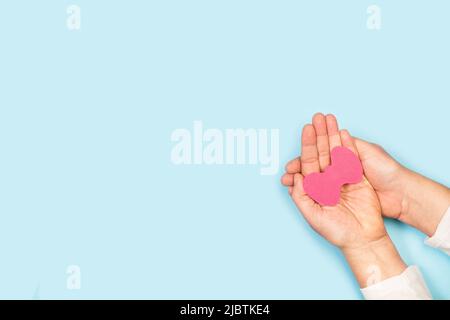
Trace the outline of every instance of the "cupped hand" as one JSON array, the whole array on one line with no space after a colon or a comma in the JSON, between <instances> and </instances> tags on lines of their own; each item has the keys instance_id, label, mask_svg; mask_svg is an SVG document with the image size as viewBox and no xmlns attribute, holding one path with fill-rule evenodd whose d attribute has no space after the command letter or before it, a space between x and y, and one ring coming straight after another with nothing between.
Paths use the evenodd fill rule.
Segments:
<instances>
[{"instance_id":1,"label":"cupped hand","mask_svg":"<svg viewBox=\"0 0 450 320\"><path fill-rule=\"evenodd\" d=\"M344 250L348 249L363 248L369 245L387 237L381 213L381 208L377 195L369 182L364 178L361 183L342 187L340 203L336 207L321 206L309 197L305 192L303 186L304 176L312 173L324 171L331 163L331 150L341 145L348 148L358 156L357 150L354 140L347 131L339 131L338 125L334 116L316 115L313 124L304 127L302 135L302 154L298 161L291 163L290 177L282 179L291 179L290 190L291 197L312 228L333 244Z\"/></svg>"},{"instance_id":2,"label":"cupped hand","mask_svg":"<svg viewBox=\"0 0 450 320\"><path fill-rule=\"evenodd\" d=\"M406 186L408 179L408 171L396 161L380 146L353 137L353 141L363 166L365 176L376 192L381 205L383 215L390 218L398 219L406 210ZM301 172L301 163L300 156L290 161L286 166L286 173L282 178L282 184L288 187L290 193L294 184L294 174ZM323 127L323 121L332 124L338 131L338 126L336 118L332 115L325 116L319 113L313 117L313 124L316 130Z\"/></svg>"},{"instance_id":3,"label":"cupped hand","mask_svg":"<svg viewBox=\"0 0 450 320\"><path fill-rule=\"evenodd\" d=\"M443 216L450 205L450 189L445 186L412 171L403 166L394 159L381 147L354 137L353 141L363 166L365 176L374 189L380 202L382 213L385 217L397 219L414 227L430 236L434 234ZM302 172L302 162L300 157L289 162L286 166L286 173L282 178L282 184L288 187L291 194L293 190L295 174ZM333 126L334 133L338 131L337 119L332 115L325 116L319 113L313 117L313 125L316 131L323 132L323 122ZM326 164L328 160L321 150L318 142L320 164ZM323 141L319 134L317 139Z\"/></svg>"}]
</instances>

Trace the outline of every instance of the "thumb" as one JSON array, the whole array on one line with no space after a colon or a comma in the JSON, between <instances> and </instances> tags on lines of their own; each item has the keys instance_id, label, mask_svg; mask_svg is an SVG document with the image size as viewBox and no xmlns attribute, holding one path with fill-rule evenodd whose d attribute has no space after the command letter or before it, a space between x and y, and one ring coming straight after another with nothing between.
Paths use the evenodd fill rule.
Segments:
<instances>
[{"instance_id":1,"label":"thumb","mask_svg":"<svg viewBox=\"0 0 450 320\"><path fill-rule=\"evenodd\" d=\"M372 144L366 141L359 138L353 137L355 144L357 148L360 153L363 152L363 153L369 151L372 145Z\"/></svg>"},{"instance_id":2,"label":"thumb","mask_svg":"<svg viewBox=\"0 0 450 320\"><path fill-rule=\"evenodd\" d=\"M377 150L377 146L371 143L361 139L357 138L354 137L354 142L359 154L362 161L363 161Z\"/></svg>"}]
</instances>

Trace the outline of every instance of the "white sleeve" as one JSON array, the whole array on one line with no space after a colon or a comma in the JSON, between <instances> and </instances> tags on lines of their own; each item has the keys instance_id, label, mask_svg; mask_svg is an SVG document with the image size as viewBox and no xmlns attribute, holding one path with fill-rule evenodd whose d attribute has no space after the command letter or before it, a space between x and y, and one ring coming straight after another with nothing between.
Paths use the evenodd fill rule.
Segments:
<instances>
[{"instance_id":1,"label":"white sleeve","mask_svg":"<svg viewBox=\"0 0 450 320\"><path fill-rule=\"evenodd\" d=\"M422 276L418 267L412 265L399 276L393 277L367 288L361 290L364 297L368 300L428 300L433 299ZM450 208L449 208L440 223L435 234L430 238L426 240L426 244L432 247L440 249L450 255Z\"/></svg>"},{"instance_id":2,"label":"white sleeve","mask_svg":"<svg viewBox=\"0 0 450 320\"><path fill-rule=\"evenodd\" d=\"M436 233L431 238L427 239L425 243L430 246L436 248L440 249L446 253L450 255L450 208L449 208L438 226Z\"/></svg>"},{"instance_id":3,"label":"white sleeve","mask_svg":"<svg viewBox=\"0 0 450 320\"><path fill-rule=\"evenodd\" d=\"M418 267L412 266L405 270L401 275L393 277L371 286L364 289L361 289L362 293L366 300L431 300L432 298L420 271Z\"/></svg>"}]
</instances>

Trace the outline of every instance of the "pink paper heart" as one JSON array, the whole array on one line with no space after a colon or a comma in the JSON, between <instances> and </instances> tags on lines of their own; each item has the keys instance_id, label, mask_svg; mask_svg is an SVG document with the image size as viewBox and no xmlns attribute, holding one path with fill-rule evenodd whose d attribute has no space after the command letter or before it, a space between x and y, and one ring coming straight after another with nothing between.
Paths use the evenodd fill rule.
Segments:
<instances>
[{"instance_id":1,"label":"pink paper heart","mask_svg":"<svg viewBox=\"0 0 450 320\"><path fill-rule=\"evenodd\" d=\"M343 147L335 147L331 153L331 160L332 164L321 173L314 173L306 176L304 180L304 190L313 200L323 206L335 206L339 203L341 190L342 186L346 184L352 184L361 183L363 176L363 169L359 159L350 149Z\"/></svg>"}]
</instances>

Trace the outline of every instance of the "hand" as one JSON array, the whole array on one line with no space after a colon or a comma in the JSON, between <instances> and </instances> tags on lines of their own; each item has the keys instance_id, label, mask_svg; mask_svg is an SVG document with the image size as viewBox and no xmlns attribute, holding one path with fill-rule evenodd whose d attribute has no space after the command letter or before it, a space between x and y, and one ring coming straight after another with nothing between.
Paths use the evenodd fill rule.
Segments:
<instances>
[{"instance_id":1,"label":"hand","mask_svg":"<svg viewBox=\"0 0 450 320\"><path fill-rule=\"evenodd\" d=\"M303 188L303 179L305 175L322 171L330 165L330 150L338 146L343 146L358 154L352 138L347 131L339 132L335 118L330 117L326 123L324 116L314 126L310 125L305 126L302 136L301 173L294 174L294 183L291 195L295 203L313 229L315 230L330 242L343 250L364 247L387 236L381 213L381 208L375 192L371 185L365 178L361 183L354 185L347 185L342 188L340 203L334 207L321 206L311 199L305 192Z\"/></svg>"},{"instance_id":2,"label":"hand","mask_svg":"<svg viewBox=\"0 0 450 320\"><path fill-rule=\"evenodd\" d=\"M302 154L300 159L295 162L296 170L292 174L292 183L289 190L293 200L311 227L331 243L340 248L350 265L361 287L369 286L368 280L374 269L379 271L376 281L380 281L402 273L406 268L388 235L384 226L380 204L374 189L365 177L361 183L353 185L347 185L342 188L340 203L336 207L321 206L312 200L305 192L303 188L303 180L305 175L322 171L330 165L330 151L338 146L343 146L348 148L358 156L357 149L353 139L347 131L339 131L336 119L332 116L326 117L322 115L315 118L314 125L308 125L304 127L302 135Z\"/></svg>"},{"instance_id":3,"label":"hand","mask_svg":"<svg viewBox=\"0 0 450 320\"><path fill-rule=\"evenodd\" d=\"M386 152L380 146L363 141L359 139L354 139L364 170L366 177L375 190L380 201L383 215L390 218L398 219L424 232L429 236L433 235L446 210L450 205L450 192L448 188L409 170L398 163ZM289 162L286 167L287 172L282 178L282 183L288 187L291 193L294 180L294 174L300 171L301 166L300 159L298 158ZM324 116L321 114L316 114L313 119L313 123L318 124ZM328 115L325 119L333 119L335 116Z\"/></svg>"},{"instance_id":4,"label":"hand","mask_svg":"<svg viewBox=\"0 0 450 320\"><path fill-rule=\"evenodd\" d=\"M382 212L386 217L398 219L420 230L429 236L433 236L443 216L450 205L450 190L446 187L433 181L410 170L401 165L392 158L384 149L379 146L359 139L354 140L361 158L364 170L368 179L376 191L382 207Z\"/></svg>"}]
</instances>

